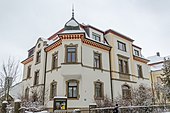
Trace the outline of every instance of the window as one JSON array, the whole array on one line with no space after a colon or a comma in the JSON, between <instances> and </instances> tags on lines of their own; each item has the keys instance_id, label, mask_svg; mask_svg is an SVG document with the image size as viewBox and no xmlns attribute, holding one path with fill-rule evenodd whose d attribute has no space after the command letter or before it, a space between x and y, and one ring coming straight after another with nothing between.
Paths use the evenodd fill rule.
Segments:
<instances>
[{"instance_id":1,"label":"window","mask_svg":"<svg viewBox=\"0 0 170 113\"><path fill-rule=\"evenodd\" d=\"M67 83L67 94L68 98L78 98L78 81L76 80L69 80Z\"/></svg>"},{"instance_id":2,"label":"window","mask_svg":"<svg viewBox=\"0 0 170 113\"><path fill-rule=\"evenodd\" d=\"M51 84L50 89L51 90L50 93L50 98L55 98L53 97L57 95L57 82L53 81Z\"/></svg>"},{"instance_id":3,"label":"window","mask_svg":"<svg viewBox=\"0 0 170 113\"><path fill-rule=\"evenodd\" d=\"M32 56L34 52L34 48L32 48L32 49L28 51L28 57Z\"/></svg>"},{"instance_id":4,"label":"window","mask_svg":"<svg viewBox=\"0 0 170 113\"><path fill-rule=\"evenodd\" d=\"M119 65L119 69L120 73L124 73L128 74L129 73L128 66L128 61L124 59L119 59L118 61Z\"/></svg>"},{"instance_id":5,"label":"window","mask_svg":"<svg viewBox=\"0 0 170 113\"><path fill-rule=\"evenodd\" d=\"M95 99L102 99L104 96L103 90L104 92L103 87L103 83L99 81L98 81L96 82L95 83Z\"/></svg>"},{"instance_id":6,"label":"window","mask_svg":"<svg viewBox=\"0 0 170 113\"><path fill-rule=\"evenodd\" d=\"M94 53L94 67L97 68L101 69L101 54L97 53Z\"/></svg>"},{"instance_id":7,"label":"window","mask_svg":"<svg viewBox=\"0 0 170 113\"><path fill-rule=\"evenodd\" d=\"M28 100L29 98L29 90L28 86L25 90L25 99Z\"/></svg>"},{"instance_id":8,"label":"window","mask_svg":"<svg viewBox=\"0 0 170 113\"><path fill-rule=\"evenodd\" d=\"M76 61L77 56L76 55L76 47L74 46L67 46L66 49L66 63L75 63Z\"/></svg>"},{"instance_id":9,"label":"window","mask_svg":"<svg viewBox=\"0 0 170 113\"><path fill-rule=\"evenodd\" d=\"M142 67L141 65L137 65L138 76L139 78L143 78Z\"/></svg>"},{"instance_id":10,"label":"window","mask_svg":"<svg viewBox=\"0 0 170 113\"><path fill-rule=\"evenodd\" d=\"M92 38L95 39L95 40L100 42L100 35L96 34L97 33L92 33Z\"/></svg>"},{"instance_id":11,"label":"window","mask_svg":"<svg viewBox=\"0 0 170 113\"><path fill-rule=\"evenodd\" d=\"M139 51L138 50L134 50L134 55L136 56L140 56L139 53Z\"/></svg>"},{"instance_id":12,"label":"window","mask_svg":"<svg viewBox=\"0 0 170 113\"><path fill-rule=\"evenodd\" d=\"M118 44L118 49L126 52L126 44L122 42L118 41L117 40Z\"/></svg>"},{"instance_id":13,"label":"window","mask_svg":"<svg viewBox=\"0 0 170 113\"><path fill-rule=\"evenodd\" d=\"M56 69L58 64L58 54L56 53L55 52L52 56L52 69Z\"/></svg>"},{"instance_id":14,"label":"window","mask_svg":"<svg viewBox=\"0 0 170 113\"><path fill-rule=\"evenodd\" d=\"M130 99L131 97L131 91L129 86L127 85L123 85L122 88L122 97L125 99Z\"/></svg>"},{"instance_id":15,"label":"window","mask_svg":"<svg viewBox=\"0 0 170 113\"><path fill-rule=\"evenodd\" d=\"M32 65L28 66L27 71L27 78L30 78L31 74L31 66Z\"/></svg>"},{"instance_id":16,"label":"window","mask_svg":"<svg viewBox=\"0 0 170 113\"><path fill-rule=\"evenodd\" d=\"M34 81L34 85L38 85L39 83L39 71L37 71L35 72Z\"/></svg>"},{"instance_id":17,"label":"window","mask_svg":"<svg viewBox=\"0 0 170 113\"><path fill-rule=\"evenodd\" d=\"M36 63L39 63L41 59L41 51L38 51L36 57Z\"/></svg>"}]
</instances>

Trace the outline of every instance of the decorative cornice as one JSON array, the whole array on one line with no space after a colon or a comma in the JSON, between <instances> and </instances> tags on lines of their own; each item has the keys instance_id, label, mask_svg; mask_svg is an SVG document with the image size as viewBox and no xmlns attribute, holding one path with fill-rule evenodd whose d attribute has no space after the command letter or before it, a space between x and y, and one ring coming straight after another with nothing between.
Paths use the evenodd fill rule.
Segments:
<instances>
[{"instance_id":1,"label":"decorative cornice","mask_svg":"<svg viewBox=\"0 0 170 113\"><path fill-rule=\"evenodd\" d=\"M64 40L67 39L81 39L83 43L84 43L88 45L96 47L102 49L109 51L110 49L110 47L108 46L94 41L86 38L84 37L84 33L79 33L81 34L61 34L59 35L60 39Z\"/></svg>"},{"instance_id":2,"label":"decorative cornice","mask_svg":"<svg viewBox=\"0 0 170 113\"><path fill-rule=\"evenodd\" d=\"M85 36L83 35L85 34L80 33L82 34L61 34L59 35L60 39L63 39L61 40L66 39L80 39Z\"/></svg>"},{"instance_id":3,"label":"decorative cornice","mask_svg":"<svg viewBox=\"0 0 170 113\"><path fill-rule=\"evenodd\" d=\"M135 81L126 80L120 79L112 78L112 80L121 81L133 83L138 83Z\"/></svg>"},{"instance_id":4,"label":"decorative cornice","mask_svg":"<svg viewBox=\"0 0 170 113\"><path fill-rule=\"evenodd\" d=\"M50 45L46 48L45 49L46 53L47 52L61 45L62 43L61 39L59 39L59 40Z\"/></svg>"},{"instance_id":5,"label":"decorative cornice","mask_svg":"<svg viewBox=\"0 0 170 113\"><path fill-rule=\"evenodd\" d=\"M140 62L147 64L149 61L149 60L143 58L133 55L133 59Z\"/></svg>"},{"instance_id":6,"label":"decorative cornice","mask_svg":"<svg viewBox=\"0 0 170 113\"><path fill-rule=\"evenodd\" d=\"M88 45L90 45L101 49L109 51L111 48L107 46L96 42L85 38L84 39L83 37L82 42Z\"/></svg>"},{"instance_id":7,"label":"decorative cornice","mask_svg":"<svg viewBox=\"0 0 170 113\"><path fill-rule=\"evenodd\" d=\"M33 61L33 56L30 57L21 62L22 64L26 64L32 61Z\"/></svg>"}]
</instances>

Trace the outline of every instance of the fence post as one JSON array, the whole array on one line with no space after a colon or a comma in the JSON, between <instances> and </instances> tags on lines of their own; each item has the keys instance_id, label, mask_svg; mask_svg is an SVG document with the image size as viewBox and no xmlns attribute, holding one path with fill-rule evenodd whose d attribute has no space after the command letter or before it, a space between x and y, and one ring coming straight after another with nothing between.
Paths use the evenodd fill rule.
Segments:
<instances>
[{"instance_id":1,"label":"fence post","mask_svg":"<svg viewBox=\"0 0 170 113\"><path fill-rule=\"evenodd\" d=\"M117 103L114 109L114 112L112 113L119 113L119 107Z\"/></svg>"},{"instance_id":2,"label":"fence post","mask_svg":"<svg viewBox=\"0 0 170 113\"><path fill-rule=\"evenodd\" d=\"M1 108L2 113L6 113L6 109L8 102L7 101L3 101L2 104L2 110Z\"/></svg>"},{"instance_id":3,"label":"fence post","mask_svg":"<svg viewBox=\"0 0 170 113\"><path fill-rule=\"evenodd\" d=\"M19 110L21 106L21 100L17 99L16 99L14 103L14 113L19 113Z\"/></svg>"},{"instance_id":4,"label":"fence post","mask_svg":"<svg viewBox=\"0 0 170 113\"><path fill-rule=\"evenodd\" d=\"M89 106L89 113L91 113L91 109L98 107L97 106L97 104L95 103L90 103Z\"/></svg>"}]
</instances>

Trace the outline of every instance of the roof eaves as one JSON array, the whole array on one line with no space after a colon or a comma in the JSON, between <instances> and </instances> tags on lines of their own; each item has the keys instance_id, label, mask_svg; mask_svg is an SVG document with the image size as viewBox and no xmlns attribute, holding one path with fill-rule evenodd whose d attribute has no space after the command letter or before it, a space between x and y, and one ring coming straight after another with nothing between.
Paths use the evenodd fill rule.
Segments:
<instances>
[{"instance_id":1,"label":"roof eaves","mask_svg":"<svg viewBox=\"0 0 170 113\"><path fill-rule=\"evenodd\" d=\"M100 32L102 32L104 35L105 32L91 25L87 25L84 27L88 27Z\"/></svg>"},{"instance_id":2,"label":"roof eaves","mask_svg":"<svg viewBox=\"0 0 170 113\"><path fill-rule=\"evenodd\" d=\"M104 34L111 33L112 33L125 39L129 41L133 42L134 40L118 32L111 29L107 30L106 30Z\"/></svg>"}]
</instances>

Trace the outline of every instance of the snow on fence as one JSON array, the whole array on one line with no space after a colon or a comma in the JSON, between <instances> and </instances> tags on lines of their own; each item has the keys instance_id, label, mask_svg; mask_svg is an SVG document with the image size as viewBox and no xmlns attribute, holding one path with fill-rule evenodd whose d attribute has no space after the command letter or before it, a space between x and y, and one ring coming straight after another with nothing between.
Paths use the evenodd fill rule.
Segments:
<instances>
[{"instance_id":1,"label":"snow on fence","mask_svg":"<svg viewBox=\"0 0 170 113\"><path fill-rule=\"evenodd\" d=\"M90 113L161 113L165 112L170 111L170 106L158 105L153 105L149 106L130 106L114 107L98 108L96 108L90 109Z\"/></svg>"},{"instance_id":2,"label":"snow on fence","mask_svg":"<svg viewBox=\"0 0 170 113\"><path fill-rule=\"evenodd\" d=\"M93 108L84 110L80 109L79 111L79 109L73 110L56 110L52 113L168 113L170 110L170 105L151 105L149 106L123 106L111 107L97 108ZM32 112L34 111L30 112L32 111L26 111L21 113L50 113L46 111L41 111L37 112L39 111L35 112L36 111ZM13 113L12 111L8 113Z\"/></svg>"},{"instance_id":3,"label":"snow on fence","mask_svg":"<svg viewBox=\"0 0 170 113\"><path fill-rule=\"evenodd\" d=\"M169 110L170 112L170 106L158 105L153 105L149 106L128 106L116 107L112 107L98 108L94 108L87 110L81 110L78 112L71 110L61 110L63 111L59 110L58 110L53 113L168 113Z\"/></svg>"}]
</instances>

